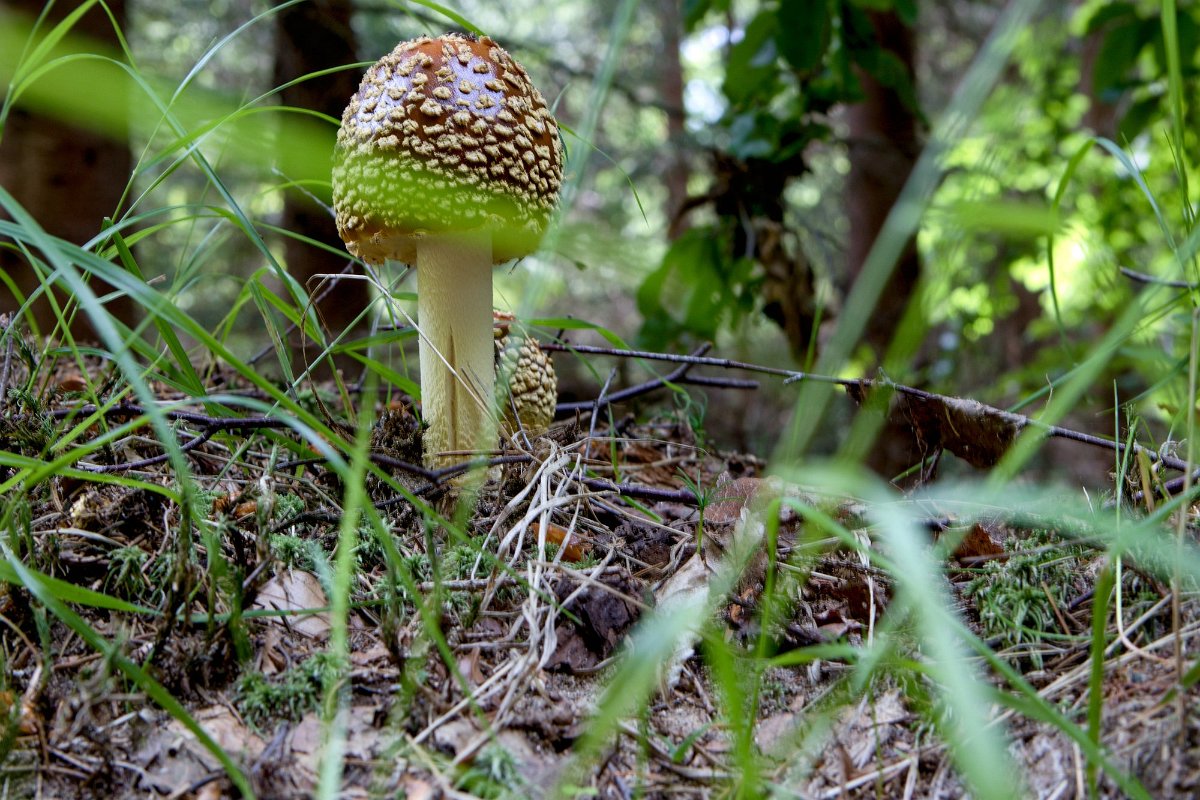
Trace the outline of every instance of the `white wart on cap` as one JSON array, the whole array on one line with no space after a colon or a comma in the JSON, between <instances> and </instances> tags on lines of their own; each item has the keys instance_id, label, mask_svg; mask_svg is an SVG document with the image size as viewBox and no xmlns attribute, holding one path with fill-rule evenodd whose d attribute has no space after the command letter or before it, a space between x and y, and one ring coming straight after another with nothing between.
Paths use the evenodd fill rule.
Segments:
<instances>
[{"instance_id":1,"label":"white wart on cap","mask_svg":"<svg viewBox=\"0 0 1200 800\"><path fill-rule=\"evenodd\" d=\"M345 111L337 139L333 183L338 230L351 253L371 264L390 259L415 264L415 237L429 232L487 230L493 237L493 264L530 254L537 245L556 204L562 178L563 156L557 125L524 69L491 39L448 34L435 39L425 37L400 44L368 70Z\"/></svg>"}]
</instances>

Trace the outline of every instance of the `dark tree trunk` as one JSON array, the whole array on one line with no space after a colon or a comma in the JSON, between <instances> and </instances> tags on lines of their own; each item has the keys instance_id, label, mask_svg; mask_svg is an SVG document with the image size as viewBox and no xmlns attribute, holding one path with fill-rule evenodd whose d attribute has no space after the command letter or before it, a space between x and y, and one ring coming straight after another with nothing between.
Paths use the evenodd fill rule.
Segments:
<instances>
[{"instance_id":1,"label":"dark tree trunk","mask_svg":"<svg viewBox=\"0 0 1200 800\"><path fill-rule=\"evenodd\" d=\"M288 190L281 225L292 233L331 245L338 253L331 253L290 237L286 238L285 255L289 272L305 285L310 293L320 294L329 289L317 306L327 330L336 334L348 328L370 299L366 284L360 280L340 280L330 288L328 283L321 284L314 276L341 273L349 263L332 216L326 208L301 191ZM277 15L277 37L274 80L278 86L310 73L353 63L356 59L356 41L351 25L352 5L350 0L314 0L281 10ZM281 92L281 102L286 105L320 111L339 119L360 79L359 71L351 69L335 72L295 84ZM320 201L329 203L329 196L322 196Z\"/></svg>"},{"instance_id":2,"label":"dark tree trunk","mask_svg":"<svg viewBox=\"0 0 1200 800\"><path fill-rule=\"evenodd\" d=\"M915 164L919 151L917 110L906 104L900 94L862 71L858 72L865 94L863 101L847 108L846 117L849 128L850 171L845 186L845 207L849 223L846 286L858 279L868 255ZM881 360L902 319L920 276L920 265L914 237L906 245L866 327L864 338ZM866 459L868 466L888 479L929 455L913 437L910 425L904 420L890 416ZM914 51L913 31L894 13L870 13L877 44L897 57L913 77Z\"/></svg>"},{"instance_id":3,"label":"dark tree trunk","mask_svg":"<svg viewBox=\"0 0 1200 800\"><path fill-rule=\"evenodd\" d=\"M1101 96L1096 87L1095 72L1107 31L1102 29L1088 34L1082 38L1079 92L1089 99L1089 106L1081 123L1097 135L1115 140L1118 135L1119 110L1117 105Z\"/></svg>"},{"instance_id":4,"label":"dark tree trunk","mask_svg":"<svg viewBox=\"0 0 1200 800\"><path fill-rule=\"evenodd\" d=\"M856 280L878 235L912 170L919 152L917 111L908 106L896 91L885 86L861 70L859 75L865 94L863 101L847 108L845 117L849 127L849 148L850 170L845 187L845 207L849 222L846 285ZM920 275L920 267L915 241L910 239L867 326L866 339L881 356L898 325ZM914 53L913 31L894 12L869 14L879 46L895 55L907 68L909 75L913 75Z\"/></svg>"},{"instance_id":5,"label":"dark tree trunk","mask_svg":"<svg viewBox=\"0 0 1200 800\"><path fill-rule=\"evenodd\" d=\"M680 50L683 27L680 5L676 0L658 0L657 10L662 39L662 54L659 78L660 98L667 115L667 166L663 176L667 191L666 212L668 223L668 239L676 239L687 227L686 217L682 212L688 197L689 168L684 143L686 139L683 74Z\"/></svg>"},{"instance_id":6,"label":"dark tree trunk","mask_svg":"<svg viewBox=\"0 0 1200 800\"><path fill-rule=\"evenodd\" d=\"M0 182L49 233L80 245L100 232L103 218L115 214L122 193L131 176L132 160L126 139L116 139L17 107L10 116L0 137ZM72 34L91 38L100 49L116 49L118 43L111 20L98 5L89 10L73 28ZM6 248L0 250L0 268L10 275L21 294L27 297L40 285L37 274L24 257ZM0 0L0 11L16 12L32 22L43 8L42 0ZM56 322L49 302L44 298L32 307L33 320L42 334L48 334ZM135 316L135 303L124 297L109 302L106 309L117 318L129 324ZM95 334L85 314L77 313L72 328L75 337L93 339ZM12 312L22 303L0 282L0 311ZM56 2L50 14L50 25L61 19L80 5L76 2ZM126 0L108 0L107 5L120 25L125 22ZM68 301L64 292L56 292L60 305ZM109 288L94 284L97 294L103 295Z\"/></svg>"}]
</instances>

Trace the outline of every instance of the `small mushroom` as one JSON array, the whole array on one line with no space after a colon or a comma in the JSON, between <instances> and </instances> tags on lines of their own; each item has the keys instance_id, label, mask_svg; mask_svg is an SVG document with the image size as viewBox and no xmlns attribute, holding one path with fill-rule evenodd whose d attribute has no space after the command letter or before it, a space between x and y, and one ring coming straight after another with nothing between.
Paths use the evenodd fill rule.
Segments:
<instances>
[{"instance_id":1,"label":"small mushroom","mask_svg":"<svg viewBox=\"0 0 1200 800\"><path fill-rule=\"evenodd\" d=\"M498 384L497 400L502 411L502 430L506 439L522 430L530 439L543 435L552 423L557 402L557 378L552 361L533 338L510 335L511 315L496 313L495 342L497 374L503 379Z\"/></svg>"},{"instance_id":2,"label":"small mushroom","mask_svg":"<svg viewBox=\"0 0 1200 800\"><path fill-rule=\"evenodd\" d=\"M496 433L494 351L492 328L492 266L531 253L537 246L557 202L564 159L556 123L524 69L490 38L448 34L403 42L369 69L343 115L334 157L333 195L339 233L351 253L372 265L392 260L413 264L417 270L422 400L426 422L425 459L429 466L444 466L493 446Z\"/></svg>"}]
</instances>

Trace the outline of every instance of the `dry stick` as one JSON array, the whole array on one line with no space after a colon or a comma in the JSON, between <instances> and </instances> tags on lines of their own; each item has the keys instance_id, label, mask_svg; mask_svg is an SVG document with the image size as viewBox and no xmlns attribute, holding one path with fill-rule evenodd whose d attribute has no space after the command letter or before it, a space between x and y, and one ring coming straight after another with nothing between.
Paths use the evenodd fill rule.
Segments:
<instances>
[{"instance_id":1,"label":"dry stick","mask_svg":"<svg viewBox=\"0 0 1200 800\"><path fill-rule=\"evenodd\" d=\"M95 465L82 462L76 463L76 467L84 471L100 474L119 472L127 472L141 469L163 463L170 459L170 453L162 453L162 454L133 461L109 465ZM183 454L191 451L208 441L218 432L218 428L209 428L180 445L178 450Z\"/></svg>"},{"instance_id":2,"label":"dry stick","mask_svg":"<svg viewBox=\"0 0 1200 800\"><path fill-rule=\"evenodd\" d=\"M888 381L857 379L844 379L696 354L684 355L616 349L584 345L564 345L545 342L543 349L554 351L567 351L679 363L680 367L667 376L617 393L580 404L562 404L558 410L581 410L590 406L595 409L632 396L634 390L645 392L669 382L688 381L687 370L700 365L742 370L785 377L785 383L801 380L823 381L844 387L857 387L864 390L884 387L900 393L937 402L945 400L943 396ZM164 412L168 418L187 421L215 431L247 430L284 427L284 422L269 417L221 418L176 410ZM1096 436L1056 426L1047 426L1027 417L984 406L989 412L1004 415L1016 425L1039 427L1049 436L1066 439L1123 453L1127 445ZM427 470L416 465L390 460L382 463L423 477L434 486L420 487L427 492L447 478L480 464L478 460L437 470ZM1188 464L1174 458L1134 443L1133 451L1175 470L1188 472ZM71 415L96 413L100 408L90 404L51 412L49 417L57 419ZM145 413L141 406L123 404L103 410L105 416L134 415ZM648 498L632 485L612 486L607 488L627 496ZM485 464L518 463L529 459L523 456L505 456L498 460L484 460ZM307 463L302 460L280 464L281 468ZM203 442L193 441L186 444L193 448ZM655 495L662 490L645 488Z\"/></svg>"},{"instance_id":3,"label":"dry stick","mask_svg":"<svg viewBox=\"0 0 1200 800\"><path fill-rule=\"evenodd\" d=\"M864 379L847 379L754 364L729 359L628 350L582 345L563 345L548 343L542 346L545 350L567 351L627 358L635 358L742 370L784 377L787 384L803 380L815 381L864 390L886 388L899 393L936 402L945 401L945 396L886 380ZM1047 436L1066 439L1123 453L1127 450L1125 444L1089 434L1051 425L1046 425L1028 417L981 404L985 412L1003 415L1015 425L1035 427L1043 431ZM1179 471L1187 472L1189 468L1185 462L1134 443L1132 452L1146 455L1150 460Z\"/></svg>"},{"instance_id":4,"label":"dry stick","mask_svg":"<svg viewBox=\"0 0 1200 800\"><path fill-rule=\"evenodd\" d=\"M1169 288L1185 289L1186 290L1197 288L1197 286L1186 281L1165 279L1155 276L1135 271L1125 267L1120 267L1121 274L1130 279L1139 283L1163 286Z\"/></svg>"},{"instance_id":5,"label":"dry stick","mask_svg":"<svg viewBox=\"0 0 1200 800\"><path fill-rule=\"evenodd\" d=\"M203 429L191 439L180 446L180 451L186 453L205 443L217 433L223 431L270 429L286 428L286 422L277 418L261 416L257 417L213 417L199 413L180 411L164 411L164 416L169 419L189 422L199 426ZM113 465L96 465L78 462L75 466L80 470L101 474L136 470L162 463L169 459L169 454L165 454ZM54 410L47 415L52 419L62 419L72 416L84 416L96 413L101 407L91 404ZM141 416L147 414L143 406L131 404L122 404L102 410L103 416Z\"/></svg>"},{"instance_id":6,"label":"dry stick","mask_svg":"<svg viewBox=\"0 0 1200 800\"><path fill-rule=\"evenodd\" d=\"M11 324L11 320L6 316L0 319L0 326L3 330L3 336L5 345L4 350L3 365L0 369L0 407L7 400L9 382L12 374L12 365L15 346L15 331Z\"/></svg>"},{"instance_id":7,"label":"dry stick","mask_svg":"<svg viewBox=\"0 0 1200 800\"><path fill-rule=\"evenodd\" d=\"M694 376L685 374L693 365L684 365L666 376L635 385L610 394L604 400L603 405L611 405L652 392L670 383L718 388L744 390L755 390L760 387L758 381L725 378L710 376ZM561 403L556 405L556 415L567 412L588 410L596 405L596 399Z\"/></svg>"},{"instance_id":8,"label":"dry stick","mask_svg":"<svg viewBox=\"0 0 1200 800\"><path fill-rule=\"evenodd\" d=\"M686 374L696 363L685 363L669 374L619 391L611 394L607 394L607 387L612 378L611 374L600 395L593 400L561 403L556 406L556 414L583 410L591 408L593 424L600 407L611 405L644 394L671 383L694 383L702 385L720 385L724 388L746 388L757 389L758 383L751 381L728 381L717 378L691 377ZM706 343L693 351L688 358L701 358L712 346ZM542 345L543 349L562 350L562 345L548 344Z\"/></svg>"}]
</instances>

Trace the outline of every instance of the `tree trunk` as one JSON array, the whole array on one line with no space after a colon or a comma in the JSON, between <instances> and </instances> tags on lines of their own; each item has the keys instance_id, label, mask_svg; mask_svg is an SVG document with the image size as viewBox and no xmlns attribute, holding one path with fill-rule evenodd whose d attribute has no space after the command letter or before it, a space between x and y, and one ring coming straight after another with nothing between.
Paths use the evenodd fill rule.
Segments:
<instances>
[{"instance_id":1,"label":"tree trunk","mask_svg":"<svg viewBox=\"0 0 1200 800\"><path fill-rule=\"evenodd\" d=\"M859 276L870 251L913 168L919 151L917 114L897 93L861 70L857 73L865 93L863 101L847 108L850 170L845 187L845 208L849 222L846 285L852 284ZM902 318L920 276L920 265L914 237L907 243L865 329L864 339L873 349L881 360ZM887 479L928 456L914 439L908 421L889 416L866 459L868 466ZM914 60L913 31L894 13L870 13L877 44L900 59L912 80Z\"/></svg>"},{"instance_id":2,"label":"tree trunk","mask_svg":"<svg viewBox=\"0 0 1200 800\"><path fill-rule=\"evenodd\" d=\"M687 227L686 217L682 212L688 197L689 168L685 146L686 132L685 127L684 84L680 50L683 28L680 5L676 0L658 0L657 11L662 38L662 54L659 78L660 99L667 114L667 164L663 177L667 192L665 212L668 223L668 238L674 241Z\"/></svg>"},{"instance_id":3,"label":"tree trunk","mask_svg":"<svg viewBox=\"0 0 1200 800\"><path fill-rule=\"evenodd\" d=\"M337 252L331 253L291 237L285 239L285 256L288 270L316 296L329 289L317 305L327 331L335 335L348 328L370 299L366 284L360 280L342 280L332 284L319 282L314 276L340 273L350 264L328 208L328 192L320 192L324 207L302 191L287 190L281 226L294 234L329 244ZM281 10L276 16L277 34L274 81L279 85L314 72L353 63L356 59L356 39L351 26L352 6L350 0L314 0ZM323 112L339 119L360 79L359 71L351 69L335 72L298 83L282 91L282 104ZM348 367L353 361L338 359L338 366ZM315 353L311 345L306 352L310 360Z\"/></svg>"},{"instance_id":4,"label":"tree trunk","mask_svg":"<svg viewBox=\"0 0 1200 800\"><path fill-rule=\"evenodd\" d=\"M16 108L9 118L0 137L0 182L49 233L80 245L99 233L104 216L114 216L122 193L130 178L133 163L126 139L114 139L50 117ZM71 34L90 38L102 49L115 49L119 45L111 21L99 5L89 10L74 27ZM22 255L4 248L0 252L0 268L11 276L20 293L27 298L40 284L37 274ZM42 0L2 0L0 12L16 12L32 22L43 8ZM49 333L56 321L49 303L44 297L32 307L33 320L42 335ZM118 319L130 324L135 316L135 303L124 297L110 301L105 308ZM79 6L78 2L56 2L43 26L44 31ZM78 313L71 327L74 336L84 339L96 338L86 314ZM21 301L0 282L0 312L11 312L20 307ZM120 25L126 20L126 0L108 0L107 5ZM55 293L61 306L69 299L62 291ZM92 286L99 295L109 290L104 285Z\"/></svg>"},{"instance_id":5,"label":"tree trunk","mask_svg":"<svg viewBox=\"0 0 1200 800\"><path fill-rule=\"evenodd\" d=\"M858 75L865 93L863 101L846 108L846 118L849 128L849 148L850 170L845 187L845 207L849 223L846 280L847 286L856 280L874 243L914 166L919 151L917 110L908 107L898 93L861 70ZM867 326L865 339L882 356L898 324L920 275L920 266L914 238L909 241ZM869 14L879 46L895 55L913 76L914 54L913 31L894 12Z\"/></svg>"}]
</instances>

